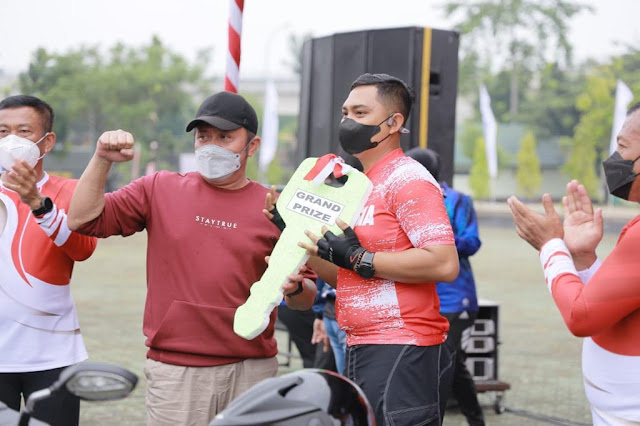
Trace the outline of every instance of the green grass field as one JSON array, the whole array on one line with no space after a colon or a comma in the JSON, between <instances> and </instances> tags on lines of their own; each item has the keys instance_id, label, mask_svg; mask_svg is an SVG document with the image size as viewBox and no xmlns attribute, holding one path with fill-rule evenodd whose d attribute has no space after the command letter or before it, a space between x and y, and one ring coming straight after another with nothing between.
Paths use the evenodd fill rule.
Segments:
<instances>
[{"instance_id":1,"label":"green grass field","mask_svg":"<svg viewBox=\"0 0 640 426\"><path fill-rule=\"evenodd\" d=\"M480 297L500 303L500 379L511 384L512 389L506 392L506 407L585 423L590 421L589 411L582 387L580 368L581 340L570 335L563 323L546 288L536 252L517 237L513 228L484 226L480 230L483 246L472 260ZM73 280L73 291L86 344L92 361L99 361L119 364L137 373L141 378L138 388L126 400L104 403L82 403L81 425L144 425L146 421L144 405L145 382L142 371L146 351L142 331L142 314L144 306L146 287L145 275L146 237L145 233L126 238L114 237L99 242L96 254L86 262L77 264ZM508 413L497 415L489 407L485 411L489 425L522 425L543 423ZM605 258L615 243L616 235L607 234L600 246L599 255ZM447 414L446 426L466 424L461 414ZM492 403L492 394L481 394L482 403Z\"/></svg>"}]
</instances>

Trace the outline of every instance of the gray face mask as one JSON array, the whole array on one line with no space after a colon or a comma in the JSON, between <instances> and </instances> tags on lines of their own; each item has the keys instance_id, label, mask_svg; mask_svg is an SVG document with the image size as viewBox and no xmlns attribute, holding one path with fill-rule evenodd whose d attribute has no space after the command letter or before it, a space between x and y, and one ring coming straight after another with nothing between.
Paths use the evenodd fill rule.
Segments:
<instances>
[{"instance_id":1,"label":"gray face mask","mask_svg":"<svg viewBox=\"0 0 640 426\"><path fill-rule=\"evenodd\" d=\"M195 151L196 166L199 173L207 179L222 180L227 178L241 167L241 163L240 158L242 154L248 147L249 142L239 154L219 146L210 144L199 147Z\"/></svg>"}]
</instances>

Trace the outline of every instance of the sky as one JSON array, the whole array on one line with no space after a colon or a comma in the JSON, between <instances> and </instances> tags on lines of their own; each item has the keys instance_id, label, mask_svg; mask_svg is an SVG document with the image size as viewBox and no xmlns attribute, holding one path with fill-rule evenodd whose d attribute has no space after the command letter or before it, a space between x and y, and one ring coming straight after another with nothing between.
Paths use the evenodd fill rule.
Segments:
<instances>
[{"instance_id":1,"label":"sky","mask_svg":"<svg viewBox=\"0 0 640 426\"><path fill-rule=\"evenodd\" d=\"M4 18L0 28L0 70L12 74L26 70L33 51L39 47L59 53L84 45L107 48L119 41L132 46L147 44L155 34L170 48L193 61L200 49L213 48L209 74L223 76L226 62L229 0L7 0L0 0L0 14ZM240 79L264 75L267 71L278 76L292 76L292 71L285 63L291 59L287 41L289 34L311 33L315 37L341 32L409 26L424 26L450 30L454 23L443 19L439 6L443 0L245 0L242 35L242 54ZM571 21L569 40L573 43L575 59L579 61L589 58L604 59L623 50L619 41L640 46L640 26L636 23L640 12L640 0L581 0L595 8L595 13L582 13Z\"/></svg>"}]
</instances>

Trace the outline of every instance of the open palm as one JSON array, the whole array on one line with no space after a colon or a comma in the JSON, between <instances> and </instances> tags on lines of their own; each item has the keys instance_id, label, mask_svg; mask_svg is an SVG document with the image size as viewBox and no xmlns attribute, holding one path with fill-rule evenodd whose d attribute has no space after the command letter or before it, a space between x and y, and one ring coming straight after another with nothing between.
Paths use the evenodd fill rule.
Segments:
<instances>
[{"instance_id":1,"label":"open palm","mask_svg":"<svg viewBox=\"0 0 640 426\"><path fill-rule=\"evenodd\" d=\"M510 197L507 202L511 210L518 235L538 251L549 241L555 238L563 239L563 226L560 218L555 210L550 194L544 193L542 200L543 206L545 210L545 214L538 214L526 206L514 196Z\"/></svg>"},{"instance_id":2,"label":"open palm","mask_svg":"<svg viewBox=\"0 0 640 426\"><path fill-rule=\"evenodd\" d=\"M565 243L572 254L594 253L596 248L603 236L603 223L601 210L599 209L594 212L593 207L585 188L576 181L572 181L567 186L567 195L563 197L564 213L564 239Z\"/></svg>"}]
</instances>

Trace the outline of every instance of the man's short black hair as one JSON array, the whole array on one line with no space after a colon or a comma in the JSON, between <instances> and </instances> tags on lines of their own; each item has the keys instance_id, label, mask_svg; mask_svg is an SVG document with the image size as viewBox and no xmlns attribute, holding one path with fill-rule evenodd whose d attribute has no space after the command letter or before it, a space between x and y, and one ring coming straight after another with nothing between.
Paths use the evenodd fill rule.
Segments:
<instances>
[{"instance_id":1,"label":"man's short black hair","mask_svg":"<svg viewBox=\"0 0 640 426\"><path fill-rule=\"evenodd\" d=\"M377 87L377 97L380 101L391 109L396 111L402 114L404 118L403 126L405 124L410 114L415 97L413 91L405 82L398 78L387 74L374 74L366 73L357 78L351 85L351 91L357 87L372 85Z\"/></svg>"},{"instance_id":2,"label":"man's short black hair","mask_svg":"<svg viewBox=\"0 0 640 426\"><path fill-rule=\"evenodd\" d=\"M637 102L627 109L627 117L628 117L634 113L636 111L640 109L640 102Z\"/></svg>"},{"instance_id":3,"label":"man's short black hair","mask_svg":"<svg viewBox=\"0 0 640 426\"><path fill-rule=\"evenodd\" d=\"M417 161L429 171L435 179L435 180L439 182L440 158L439 154L435 151L431 149L425 148L415 147L405 152L405 155L412 158Z\"/></svg>"},{"instance_id":4,"label":"man's short black hair","mask_svg":"<svg viewBox=\"0 0 640 426\"><path fill-rule=\"evenodd\" d=\"M26 95L14 95L6 98L0 102L0 110L7 109L11 109L23 107L31 107L40 115L42 128L46 132L51 132L53 129L53 125L55 116L52 107L47 103L37 97Z\"/></svg>"}]
</instances>

